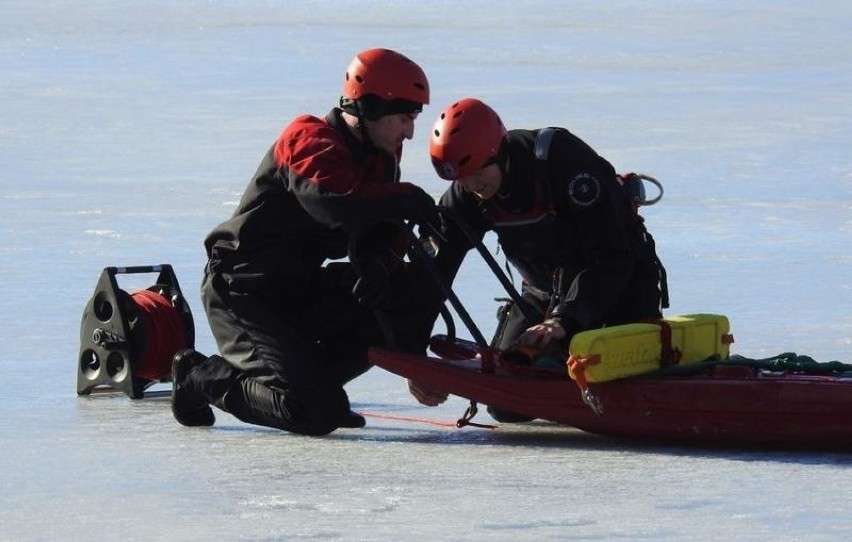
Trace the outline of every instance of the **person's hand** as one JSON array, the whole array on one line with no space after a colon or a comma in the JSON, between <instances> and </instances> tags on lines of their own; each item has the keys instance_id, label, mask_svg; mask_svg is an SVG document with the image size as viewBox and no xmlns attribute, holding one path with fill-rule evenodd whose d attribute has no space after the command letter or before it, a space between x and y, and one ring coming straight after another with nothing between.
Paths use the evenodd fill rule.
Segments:
<instances>
[{"instance_id":1,"label":"person's hand","mask_svg":"<svg viewBox=\"0 0 852 542\"><path fill-rule=\"evenodd\" d=\"M428 225L434 228L438 228L441 224L435 200L419 186L409 183L410 189L407 200L407 210L408 218L420 225Z\"/></svg>"},{"instance_id":2,"label":"person's hand","mask_svg":"<svg viewBox=\"0 0 852 542\"><path fill-rule=\"evenodd\" d=\"M548 319L539 324L532 326L523 332L514 343L519 347L529 347L541 350L546 348L553 342L566 338L566 331L558 320L552 319Z\"/></svg>"},{"instance_id":3,"label":"person's hand","mask_svg":"<svg viewBox=\"0 0 852 542\"><path fill-rule=\"evenodd\" d=\"M410 392L421 405L433 407L437 406L445 402L448 397L448 393L433 389L430 388L412 380L408 380L408 386Z\"/></svg>"},{"instance_id":4,"label":"person's hand","mask_svg":"<svg viewBox=\"0 0 852 542\"><path fill-rule=\"evenodd\" d=\"M390 273L385 265L378 258L371 258L353 264L353 268L359 276L352 289L353 296L364 306L374 310L384 307L391 299Z\"/></svg>"}]
</instances>

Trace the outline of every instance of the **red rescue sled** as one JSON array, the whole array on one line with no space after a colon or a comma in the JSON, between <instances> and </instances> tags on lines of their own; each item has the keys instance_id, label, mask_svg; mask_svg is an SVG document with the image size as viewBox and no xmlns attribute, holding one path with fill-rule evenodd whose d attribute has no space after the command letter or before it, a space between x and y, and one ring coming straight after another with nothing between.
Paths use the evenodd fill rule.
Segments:
<instances>
[{"instance_id":1,"label":"red rescue sled","mask_svg":"<svg viewBox=\"0 0 852 542\"><path fill-rule=\"evenodd\" d=\"M448 310L442 311L449 335L432 337L431 350L437 357L412 355L385 348L370 348L369 360L377 366L426 386L502 410L575 427L591 433L637 440L713 446L757 446L777 448L816 448L843 451L852 450L852 366L838 362L818 363L809 358L787 354L768 360L752 360L724 354L708 358L700 357L687 365L678 362L640 375L579 384L570 378L567 367L548 369L507 363L483 336L449 285L444 281L412 232L408 229L410 255L429 270L443 294L470 331L474 341L456 338L454 321ZM525 303L488 251L468 233L463 222L445 210L441 210L443 218L458 222L513 301L524 312ZM390 344L394 342L387 319L379 310L377 314Z\"/></svg>"},{"instance_id":2,"label":"red rescue sled","mask_svg":"<svg viewBox=\"0 0 852 542\"><path fill-rule=\"evenodd\" d=\"M583 400L575 382L568 378L566 371L532 370L489 359L490 352L484 348L484 357L475 345L465 341L448 342L445 337L436 336L431 347L445 357L424 357L378 348L371 349L370 359L376 365L401 376L473 401L508 411L575 427L591 433L633 439L704 445L749 445L846 450L852 449L852 375L821 375L771 372L732 360L691 367L689 375L643 376L588 385L602 406L602 414L596 414Z\"/></svg>"}]
</instances>

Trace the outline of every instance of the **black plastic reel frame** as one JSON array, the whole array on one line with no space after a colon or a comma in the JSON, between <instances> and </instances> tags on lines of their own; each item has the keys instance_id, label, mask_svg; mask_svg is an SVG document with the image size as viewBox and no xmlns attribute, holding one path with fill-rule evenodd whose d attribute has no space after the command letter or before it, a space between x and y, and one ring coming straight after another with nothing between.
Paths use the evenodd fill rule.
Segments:
<instances>
[{"instance_id":1,"label":"black plastic reel frame","mask_svg":"<svg viewBox=\"0 0 852 542\"><path fill-rule=\"evenodd\" d=\"M101 274L93 294L86 306L81 319L80 348L77 366L77 395L90 395L94 391L120 391L134 399L142 399L146 389L158 382L171 381L170 373L155 381L137 375L143 367L144 353L148 339L144 321L136 304L128 293L118 287L116 275L125 274L158 273L155 284L147 289L165 297L178 312L184 324L188 348L194 347L194 323L190 308L181 291L172 266L168 264L124 267L106 267Z\"/></svg>"}]
</instances>

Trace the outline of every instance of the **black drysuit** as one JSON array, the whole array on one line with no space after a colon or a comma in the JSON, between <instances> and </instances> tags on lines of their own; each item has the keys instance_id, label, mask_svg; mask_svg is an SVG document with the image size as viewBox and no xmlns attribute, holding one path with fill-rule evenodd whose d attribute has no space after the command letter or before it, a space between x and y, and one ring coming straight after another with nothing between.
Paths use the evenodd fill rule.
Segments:
<instances>
[{"instance_id":1,"label":"black drysuit","mask_svg":"<svg viewBox=\"0 0 852 542\"><path fill-rule=\"evenodd\" d=\"M324 435L344 424L351 408L343 385L368 369L367 347L386 343L373 313L359 304L350 292L357 278L350 262L342 261L354 236L381 228L383 221L408 218L434 202L419 188L398 181L398 156L392 156L356 139L348 130L336 108L324 119L306 115L293 120L266 154L231 218L213 229L204 243L209 257L202 286L202 300L221 355L211 357L194 375L195 386L216 406L247 422L310 435ZM431 295L406 263L397 258L391 279L392 297L384 309L393 325L398 349L424 354L434 316L417 298ZM390 254L388 247L372 247L373 253Z\"/></svg>"},{"instance_id":2,"label":"black drysuit","mask_svg":"<svg viewBox=\"0 0 852 542\"><path fill-rule=\"evenodd\" d=\"M579 331L661 317L661 296L665 290L665 272L656 255L654 242L621 186L612 165L581 140L565 129L548 129L549 144L537 137L542 130L510 130L499 164L504 177L500 192L485 202L464 191L454 182L439 202L468 224L479 241L488 230L494 230L507 259L522 276L522 295L538 312L538 321L527 321L516 306L512 307L495 339L495 346L505 349L527 328L551 317L559 320L568 335L562 347L566 347L571 336ZM437 262L448 277L454 277L471 243L451 221L445 221L446 246L441 247ZM540 155L536 157L537 139Z\"/></svg>"}]
</instances>

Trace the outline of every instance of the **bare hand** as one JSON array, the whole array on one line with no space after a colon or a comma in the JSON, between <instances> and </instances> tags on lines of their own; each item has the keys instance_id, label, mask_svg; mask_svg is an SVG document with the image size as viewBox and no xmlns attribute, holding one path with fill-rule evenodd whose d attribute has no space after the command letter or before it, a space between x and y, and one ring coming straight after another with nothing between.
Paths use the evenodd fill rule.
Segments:
<instances>
[{"instance_id":1,"label":"bare hand","mask_svg":"<svg viewBox=\"0 0 852 542\"><path fill-rule=\"evenodd\" d=\"M548 319L539 324L532 326L522 333L515 342L516 346L529 347L540 349L544 349L552 342L565 338L566 332L560 323L556 320Z\"/></svg>"},{"instance_id":2,"label":"bare hand","mask_svg":"<svg viewBox=\"0 0 852 542\"><path fill-rule=\"evenodd\" d=\"M431 389L419 383L412 380L408 380L408 385L410 393L413 395L420 404L433 407L441 404L446 401L448 397L448 393L437 390Z\"/></svg>"}]
</instances>

